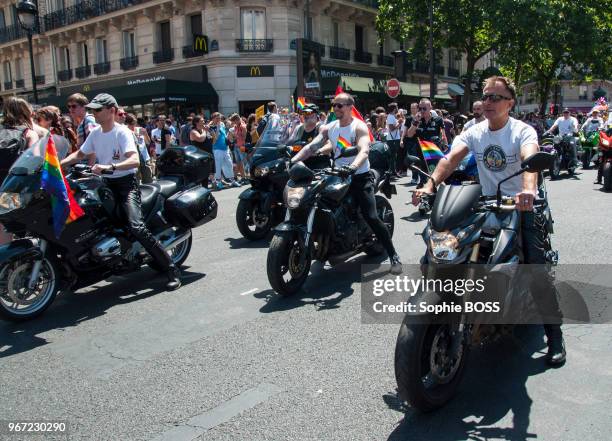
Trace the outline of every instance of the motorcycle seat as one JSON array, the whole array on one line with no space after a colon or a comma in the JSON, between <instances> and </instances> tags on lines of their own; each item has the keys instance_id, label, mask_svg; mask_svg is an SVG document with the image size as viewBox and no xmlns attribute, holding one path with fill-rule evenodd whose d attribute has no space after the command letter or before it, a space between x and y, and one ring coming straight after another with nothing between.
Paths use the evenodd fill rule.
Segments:
<instances>
[{"instance_id":1,"label":"motorcycle seat","mask_svg":"<svg viewBox=\"0 0 612 441\"><path fill-rule=\"evenodd\" d=\"M158 186L147 184L140 184L141 201L141 205L143 217L146 219L156 205L157 200L160 193L160 189Z\"/></svg>"},{"instance_id":2,"label":"motorcycle seat","mask_svg":"<svg viewBox=\"0 0 612 441\"><path fill-rule=\"evenodd\" d=\"M169 180L158 180L151 185L158 187L162 195L167 198L177 192L178 186L177 182Z\"/></svg>"}]
</instances>

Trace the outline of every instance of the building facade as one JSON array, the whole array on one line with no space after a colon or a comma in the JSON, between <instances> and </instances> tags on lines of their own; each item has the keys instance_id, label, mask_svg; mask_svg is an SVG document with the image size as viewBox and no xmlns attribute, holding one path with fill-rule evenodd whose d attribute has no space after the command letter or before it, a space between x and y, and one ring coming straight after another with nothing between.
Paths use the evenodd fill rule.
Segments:
<instances>
[{"instance_id":1,"label":"building facade","mask_svg":"<svg viewBox=\"0 0 612 441\"><path fill-rule=\"evenodd\" d=\"M338 77L357 77L383 80L394 76L392 51L399 49L398 42L386 41L380 47L374 25L377 9L375 0L46 0L39 2L40 29L34 36L34 62L40 103L63 105L68 94L80 92L90 97L102 91L115 94L119 102L138 114L154 114L160 112L186 113L193 110L207 114L213 111L249 113L264 102L275 100L282 106L288 106L297 86L296 39L308 36L321 50L321 77L331 85ZM13 3L0 0L0 30L1 96L12 94L32 96L32 81L27 40L17 21ZM443 83L456 83L464 65L461 55L445 49L435 71ZM416 84L428 82L428 63L411 60L409 81ZM204 36L199 50L194 50L194 36Z\"/></svg>"},{"instance_id":2,"label":"building facade","mask_svg":"<svg viewBox=\"0 0 612 441\"><path fill-rule=\"evenodd\" d=\"M612 81L608 80L595 80L588 82L579 83L575 81L567 80L562 80L557 87L552 88L546 108L548 113L553 105L557 105L557 111L566 107L575 112L587 112L591 110L595 100L604 95L609 102L612 92ZM524 112L539 111L540 104L535 83L529 83L522 87L520 91L519 102L519 109Z\"/></svg>"}]
</instances>

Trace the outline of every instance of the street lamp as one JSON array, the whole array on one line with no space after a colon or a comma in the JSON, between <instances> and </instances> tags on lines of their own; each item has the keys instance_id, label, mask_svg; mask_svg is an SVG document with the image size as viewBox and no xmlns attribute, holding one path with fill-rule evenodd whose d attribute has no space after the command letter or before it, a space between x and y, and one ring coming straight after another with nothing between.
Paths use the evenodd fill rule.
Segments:
<instances>
[{"instance_id":1,"label":"street lamp","mask_svg":"<svg viewBox=\"0 0 612 441\"><path fill-rule=\"evenodd\" d=\"M37 5L31 0L20 0L16 7L18 18L22 28L26 31L29 45L31 71L34 99L34 103L38 105L38 96L36 82L36 75L35 71L33 50L32 37L33 32L37 26L37 20L38 12Z\"/></svg>"}]
</instances>

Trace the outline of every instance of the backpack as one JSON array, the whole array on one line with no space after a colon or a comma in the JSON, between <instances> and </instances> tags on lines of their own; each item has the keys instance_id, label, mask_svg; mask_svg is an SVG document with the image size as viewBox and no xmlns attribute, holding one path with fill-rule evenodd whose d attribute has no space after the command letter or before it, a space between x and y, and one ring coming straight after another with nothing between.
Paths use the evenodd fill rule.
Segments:
<instances>
[{"instance_id":1,"label":"backpack","mask_svg":"<svg viewBox=\"0 0 612 441\"><path fill-rule=\"evenodd\" d=\"M8 171L16 160L27 147L27 141L25 134L27 128L23 127L7 128L0 125L0 184L8 175Z\"/></svg>"},{"instance_id":2,"label":"backpack","mask_svg":"<svg viewBox=\"0 0 612 441\"><path fill-rule=\"evenodd\" d=\"M385 171L389 169L391 156L391 152L387 143L381 141L370 143L370 151L368 157L370 163L370 167L378 170Z\"/></svg>"}]
</instances>

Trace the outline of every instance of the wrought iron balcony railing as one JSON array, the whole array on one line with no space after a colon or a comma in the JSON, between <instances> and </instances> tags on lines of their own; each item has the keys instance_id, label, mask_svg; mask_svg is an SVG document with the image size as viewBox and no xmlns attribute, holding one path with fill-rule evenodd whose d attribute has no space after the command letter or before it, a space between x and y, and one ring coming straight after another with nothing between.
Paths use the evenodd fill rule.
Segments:
<instances>
[{"instance_id":1,"label":"wrought iron balcony railing","mask_svg":"<svg viewBox=\"0 0 612 441\"><path fill-rule=\"evenodd\" d=\"M13 84L12 81L6 81L8 82L4 82L4 90L9 90L13 88Z\"/></svg>"},{"instance_id":2,"label":"wrought iron balcony railing","mask_svg":"<svg viewBox=\"0 0 612 441\"><path fill-rule=\"evenodd\" d=\"M121 59L120 62L120 66L122 70L127 70L134 69L138 66L139 62L138 56L134 56L132 57L126 57Z\"/></svg>"},{"instance_id":3,"label":"wrought iron balcony railing","mask_svg":"<svg viewBox=\"0 0 612 441\"><path fill-rule=\"evenodd\" d=\"M384 56L378 55L377 60L378 65L382 66L386 66L390 67L394 66L394 61L393 57L389 56Z\"/></svg>"},{"instance_id":4,"label":"wrought iron balcony railing","mask_svg":"<svg viewBox=\"0 0 612 441\"><path fill-rule=\"evenodd\" d=\"M167 49L169 50L165 50L154 52L153 55L153 63L158 64L172 61L174 58L174 50L172 49Z\"/></svg>"},{"instance_id":5,"label":"wrought iron balcony railing","mask_svg":"<svg viewBox=\"0 0 612 441\"><path fill-rule=\"evenodd\" d=\"M364 52L354 51L354 61L367 64L371 64L372 62L372 54L368 52Z\"/></svg>"},{"instance_id":6,"label":"wrought iron balcony railing","mask_svg":"<svg viewBox=\"0 0 612 441\"><path fill-rule=\"evenodd\" d=\"M35 81L37 85L43 85L45 82L45 76L43 75L37 75L39 76L35 76Z\"/></svg>"},{"instance_id":7,"label":"wrought iron balcony railing","mask_svg":"<svg viewBox=\"0 0 612 441\"><path fill-rule=\"evenodd\" d=\"M68 81L72 79L73 73L71 69L67 69L67 70L58 71L57 76L58 74L58 80L61 81Z\"/></svg>"},{"instance_id":8,"label":"wrought iron balcony railing","mask_svg":"<svg viewBox=\"0 0 612 441\"><path fill-rule=\"evenodd\" d=\"M16 80L15 83L16 88L24 88L25 86L25 80L23 79L18 79L20 80Z\"/></svg>"},{"instance_id":9,"label":"wrought iron balcony railing","mask_svg":"<svg viewBox=\"0 0 612 441\"><path fill-rule=\"evenodd\" d=\"M111 63L109 62L100 62L102 63L98 63L94 64L94 73L97 75L102 75L110 72L111 68Z\"/></svg>"},{"instance_id":10,"label":"wrought iron balcony railing","mask_svg":"<svg viewBox=\"0 0 612 441\"><path fill-rule=\"evenodd\" d=\"M273 39L236 39L236 52L271 52L273 49Z\"/></svg>"},{"instance_id":11,"label":"wrought iron balcony railing","mask_svg":"<svg viewBox=\"0 0 612 441\"><path fill-rule=\"evenodd\" d=\"M88 77L91 75L91 66L87 65L88 66L83 66L75 68L75 76L80 79Z\"/></svg>"},{"instance_id":12,"label":"wrought iron balcony railing","mask_svg":"<svg viewBox=\"0 0 612 441\"><path fill-rule=\"evenodd\" d=\"M42 19L43 24L45 31L51 30L86 20L129 7L134 5L143 3L150 0L81 0L75 5L48 13Z\"/></svg>"},{"instance_id":13,"label":"wrought iron balcony railing","mask_svg":"<svg viewBox=\"0 0 612 441\"><path fill-rule=\"evenodd\" d=\"M342 60L346 60L346 61L350 60L350 50L348 49L330 46L329 49L329 57L335 59Z\"/></svg>"},{"instance_id":14,"label":"wrought iron balcony railing","mask_svg":"<svg viewBox=\"0 0 612 441\"><path fill-rule=\"evenodd\" d=\"M19 25L11 25L0 29L0 44L4 43L18 39L27 37L27 34L23 28Z\"/></svg>"}]
</instances>

